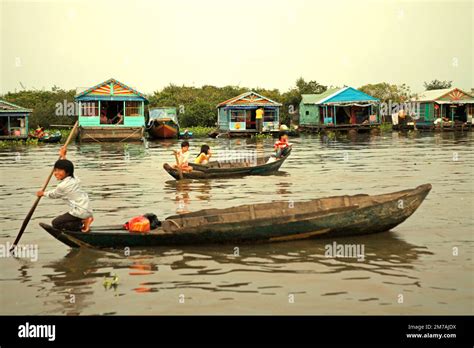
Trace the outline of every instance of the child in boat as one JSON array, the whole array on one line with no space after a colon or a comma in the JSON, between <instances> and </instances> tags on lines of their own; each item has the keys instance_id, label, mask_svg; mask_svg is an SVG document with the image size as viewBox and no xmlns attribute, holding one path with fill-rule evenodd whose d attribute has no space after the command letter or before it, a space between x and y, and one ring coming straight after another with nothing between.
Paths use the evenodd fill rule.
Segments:
<instances>
[{"instance_id":1,"label":"child in boat","mask_svg":"<svg viewBox=\"0 0 474 348\"><path fill-rule=\"evenodd\" d=\"M52 222L53 227L60 230L64 229L66 230L88 232L90 231L90 226L93 221L92 211L88 195L81 189L79 179L74 177L74 167L72 162L66 159L66 148L61 147L59 154L61 159L56 162L54 166L54 175L59 182L58 186L54 190L37 192L37 197L45 196L53 199L60 198L68 201L71 208L68 212L55 218Z\"/></svg>"},{"instance_id":2,"label":"child in boat","mask_svg":"<svg viewBox=\"0 0 474 348\"><path fill-rule=\"evenodd\" d=\"M193 167L189 166L189 142L184 140L181 144L181 150L177 151L173 151L177 154L178 163L173 166L174 168L178 168L178 165L182 172L191 172Z\"/></svg>"},{"instance_id":3,"label":"child in boat","mask_svg":"<svg viewBox=\"0 0 474 348\"><path fill-rule=\"evenodd\" d=\"M45 135L43 127L40 127L39 124L37 128L34 132L34 136L37 138L41 138Z\"/></svg>"},{"instance_id":4,"label":"child in boat","mask_svg":"<svg viewBox=\"0 0 474 348\"><path fill-rule=\"evenodd\" d=\"M194 161L194 163L198 164L202 164L204 165L208 163L210 158L212 155L212 153L209 146L205 144L201 146L201 149L199 154Z\"/></svg>"},{"instance_id":5,"label":"child in boat","mask_svg":"<svg viewBox=\"0 0 474 348\"><path fill-rule=\"evenodd\" d=\"M288 133L285 131L281 131L279 134L279 140L275 143L274 147L275 151L275 158L279 158L287 154L290 149L292 145L288 141Z\"/></svg>"}]
</instances>

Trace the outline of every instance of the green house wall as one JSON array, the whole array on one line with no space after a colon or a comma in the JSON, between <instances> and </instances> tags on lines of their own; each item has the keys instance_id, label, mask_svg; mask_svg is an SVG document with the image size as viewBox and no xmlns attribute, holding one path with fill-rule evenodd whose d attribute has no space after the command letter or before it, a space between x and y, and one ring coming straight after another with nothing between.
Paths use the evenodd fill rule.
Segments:
<instances>
[{"instance_id":1,"label":"green house wall","mask_svg":"<svg viewBox=\"0 0 474 348\"><path fill-rule=\"evenodd\" d=\"M308 104L300 103L299 114L300 115L299 120L299 124L302 125L318 125L320 121L319 108L319 107L313 104Z\"/></svg>"}]
</instances>

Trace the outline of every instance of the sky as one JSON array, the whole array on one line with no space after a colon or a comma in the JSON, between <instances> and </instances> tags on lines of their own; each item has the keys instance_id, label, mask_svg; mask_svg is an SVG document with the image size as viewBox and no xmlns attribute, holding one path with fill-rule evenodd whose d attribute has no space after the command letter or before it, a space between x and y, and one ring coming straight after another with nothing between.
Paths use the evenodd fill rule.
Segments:
<instances>
[{"instance_id":1,"label":"sky","mask_svg":"<svg viewBox=\"0 0 474 348\"><path fill-rule=\"evenodd\" d=\"M25 89L49 89L53 86L69 89L92 86L112 77L144 93L151 93L170 84L194 86L211 85L219 86L232 85L247 87L277 88L283 92L293 87L298 76L330 86L359 86L369 83L407 84L413 92L423 91L423 82L435 79L453 81L453 86L469 91L474 87L474 0L431 1L307 0L202 0L74 1L46 1L0 0L0 94Z\"/></svg>"}]
</instances>

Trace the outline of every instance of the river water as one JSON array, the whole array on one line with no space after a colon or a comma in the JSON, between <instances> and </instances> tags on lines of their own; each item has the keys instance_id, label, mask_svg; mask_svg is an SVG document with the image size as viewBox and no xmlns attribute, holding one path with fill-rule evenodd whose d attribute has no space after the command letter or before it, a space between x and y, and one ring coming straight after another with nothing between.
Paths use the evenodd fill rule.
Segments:
<instances>
[{"instance_id":1,"label":"river water","mask_svg":"<svg viewBox=\"0 0 474 348\"><path fill-rule=\"evenodd\" d=\"M360 135L331 138L317 135L292 138L294 151L276 175L177 183L162 168L163 163L175 161L170 149L179 147L177 141L151 142L145 144L70 144L68 155L92 200L97 225L122 223L136 215L154 211L160 219L179 212L277 200L306 200L325 196L362 193L375 194L411 188L430 182L434 188L413 216L390 232L350 238L311 240L255 245L220 245L132 249L129 256L122 250L73 250L54 239L37 225L68 210L60 200L42 199L20 243L26 247L38 247L37 258L33 253L17 258L4 255L5 248L13 241L23 220L35 199L34 193L41 187L57 156L58 145L46 145L0 150L1 195L0 200L0 244L2 251L0 281L0 314L58 314L62 315L119 314L474 314L473 267L474 158L472 133L399 134L394 132L380 135ZM193 154L205 140L217 155L227 149L271 153L273 139L195 139L190 141ZM334 243L364 245L365 259L325 257L326 245ZM104 278L118 276L118 285L109 287ZM50 188L57 184L53 177Z\"/></svg>"}]
</instances>

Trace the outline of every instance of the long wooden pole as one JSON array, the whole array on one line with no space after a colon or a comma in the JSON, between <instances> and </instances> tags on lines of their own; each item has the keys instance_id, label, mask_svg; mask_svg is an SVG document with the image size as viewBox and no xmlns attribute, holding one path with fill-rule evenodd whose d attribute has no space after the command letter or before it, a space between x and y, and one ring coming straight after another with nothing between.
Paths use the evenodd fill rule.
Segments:
<instances>
[{"instance_id":1,"label":"long wooden pole","mask_svg":"<svg viewBox=\"0 0 474 348\"><path fill-rule=\"evenodd\" d=\"M37 197L32 207L28 213L22 224L18 234L11 248L10 249L10 253L14 250L21 238L36 208L40 201L41 197ZM62 145L66 148L72 139L75 132L76 132L78 125L78 121L76 121L73 128L70 133L64 145ZM42 188L42 191L45 191L54 172L54 168L53 168L50 173L45 182Z\"/></svg>"}]
</instances>

